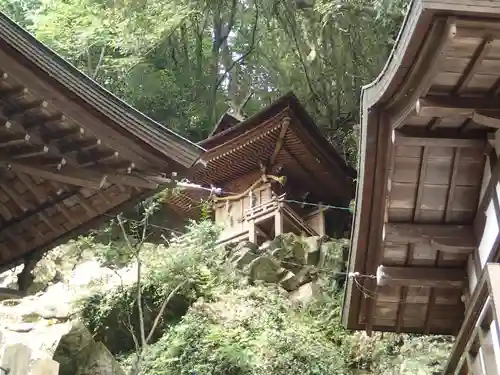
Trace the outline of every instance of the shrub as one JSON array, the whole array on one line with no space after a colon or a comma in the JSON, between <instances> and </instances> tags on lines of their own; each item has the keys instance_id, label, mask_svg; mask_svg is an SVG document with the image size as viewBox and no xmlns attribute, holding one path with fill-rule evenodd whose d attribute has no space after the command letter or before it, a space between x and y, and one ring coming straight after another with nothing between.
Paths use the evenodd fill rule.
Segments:
<instances>
[{"instance_id":1,"label":"shrub","mask_svg":"<svg viewBox=\"0 0 500 375\"><path fill-rule=\"evenodd\" d=\"M348 374L348 360L342 350L325 336L307 317L294 311L285 293L276 287L260 285L238 289L218 295L212 302L201 300L194 304L180 322L163 336L147 353L143 363L143 374L148 375L168 374L173 375L189 374L204 375L283 375Z\"/></svg>"}]
</instances>

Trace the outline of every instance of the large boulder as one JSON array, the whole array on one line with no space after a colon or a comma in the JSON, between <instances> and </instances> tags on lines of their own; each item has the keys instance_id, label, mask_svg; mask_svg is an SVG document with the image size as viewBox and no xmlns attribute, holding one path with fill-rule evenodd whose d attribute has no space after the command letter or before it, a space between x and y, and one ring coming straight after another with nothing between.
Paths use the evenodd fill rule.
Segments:
<instances>
[{"instance_id":1,"label":"large boulder","mask_svg":"<svg viewBox=\"0 0 500 375\"><path fill-rule=\"evenodd\" d=\"M76 322L66 334L62 336L52 358L60 364L59 375L125 375L123 371L113 356L105 346L101 343L96 343L88 330L80 322Z\"/></svg>"},{"instance_id":2,"label":"large boulder","mask_svg":"<svg viewBox=\"0 0 500 375\"><path fill-rule=\"evenodd\" d=\"M246 241L239 243L231 252L229 258L236 268L246 271L251 281L261 281L278 284L287 291L292 292L299 289L303 285L315 280L319 271L326 268L331 269L331 272L341 272L343 265L341 246L338 241L333 241L325 236L304 237L291 233L279 235L259 248L253 243Z\"/></svg>"},{"instance_id":3,"label":"large boulder","mask_svg":"<svg viewBox=\"0 0 500 375\"><path fill-rule=\"evenodd\" d=\"M272 258L268 256L261 256L251 262L249 266L249 272L251 280L254 281L258 280L270 283L277 283L279 282L283 272L282 268L279 262Z\"/></svg>"},{"instance_id":4,"label":"large boulder","mask_svg":"<svg viewBox=\"0 0 500 375\"><path fill-rule=\"evenodd\" d=\"M253 243L249 241L242 241L235 247L232 254L230 258L231 263L235 264L236 268L241 269L245 268L249 264L258 257L258 247Z\"/></svg>"}]
</instances>

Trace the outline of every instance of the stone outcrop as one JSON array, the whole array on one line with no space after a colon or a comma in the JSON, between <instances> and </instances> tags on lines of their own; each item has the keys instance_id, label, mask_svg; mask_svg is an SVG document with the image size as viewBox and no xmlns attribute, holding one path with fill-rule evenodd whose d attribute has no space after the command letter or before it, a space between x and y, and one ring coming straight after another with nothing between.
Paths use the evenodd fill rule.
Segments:
<instances>
[{"instance_id":1,"label":"stone outcrop","mask_svg":"<svg viewBox=\"0 0 500 375\"><path fill-rule=\"evenodd\" d=\"M232 251L229 258L236 268L246 273L251 282L259 281L278 284L287 291L292 293L295 299L302 301L310 300L319 288L314 283L317 277L317 273L323 269L328 268L329 272L342 271L343 266L341 249L338 243L325 236L307 237L298 236L292 233L286 233L278 236L271 241L267 242L259 248L253 243L246 241L239 243Z\"/></svg>"},{"instance_id":2,"label":"stone outcrop","mask_svg":"<svg viewBox=\"0 0 500 375\"><path fill-rule=\"evenodd\" d=\"M15 276L19 269L0 274L0 361L6 346L25 344L31 352L31 362L51 358L60 363L59 375L124 375L114 357L102 343L95 342L90 332L76 318L77 307L76 302L96 290L102 290L135 280L135 269L124 269L120 274L101 266L96 260L86 260L68 271L64 281L53 283L54 278L50 275L41 284L41 290L33 294L22 297L15 289Z\"/></svg>"},{"instance_id":3,"label":"stone outcrop","mask_svg":"<svg viewBox=\"0 0 500 375\"><path fill-rule=\"evenodd\" d=\"M126 375L123 371L113 356L103 344L95 341L89 331L81 323L77 322L71 326L69 331L61 338L52 358L60 364L59 375Z\"/></svg>"}]
</instances>

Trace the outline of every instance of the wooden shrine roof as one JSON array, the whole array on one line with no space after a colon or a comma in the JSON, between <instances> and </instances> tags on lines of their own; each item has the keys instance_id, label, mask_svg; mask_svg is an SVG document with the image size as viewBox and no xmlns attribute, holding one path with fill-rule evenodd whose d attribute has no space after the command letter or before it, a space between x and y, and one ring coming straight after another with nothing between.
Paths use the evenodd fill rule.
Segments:
<instances>
[{"instance_id":1,"label":"wooden shrine roof","mask_svg":"<svg viewBox=\"0 0 500 375\"><path fill-rule=\"evenodd\" d=\"M250 118L219 131L199 144L207 150L203 157L206 164L204 168L199 168L188 176L191 181L222 188L232 192L242 192L261 176L261 166L265 166L269 174L286 175L288 184L310 193L310 199L328 204L348 205L353 196L355 171L326 139L294 95L287 94ZM196 218L199 209L200 193L185 192L172 199L170 203L183 213Z\"/></svg>"},{"instance_id":2,"label":"wooden shrine roof","mask_svg":"<svg viewBox=\"0 0 500 375\"><path fill-rule=\"evenodd\" d=\"M176 172L183 172L197 161L204 149L181 137L135 110L114 96L42 44L0 12L0 270L7 268L32 255L38 255L57 244L95 226L97 221L152 192L158 187L159 177Z\"/></svg>"},{"instance_id":3,"label":"wooden shrine roof","mask_svg":"<svg viewBox=\"0 0 500 375\"><path fill-rule=\"evenodd\" d=\"M477 0L413 0L411 4L395 47L385 67L377 79L362 90L361 140L357 197L348 271L374 276L379 266L383 264L386 282L377 283L374 279L349 279L343 311L343 322L349 328L354 329L443 334L456 334L462 322L464 313L463 296L466 292L465 277L465 261L479 243L473 227L480 199L489 134L500 128L500 2Z\"/></svg>"}]
</instances>

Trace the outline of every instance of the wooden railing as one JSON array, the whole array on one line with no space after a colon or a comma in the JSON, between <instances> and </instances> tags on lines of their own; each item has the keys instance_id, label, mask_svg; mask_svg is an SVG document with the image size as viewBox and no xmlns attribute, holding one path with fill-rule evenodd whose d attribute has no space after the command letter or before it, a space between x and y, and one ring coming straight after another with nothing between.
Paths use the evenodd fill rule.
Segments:
<instances>
[{"instance_id":1,"label":"wooden railing","mask_svg":"<svg viewBox=\"0 0 500 375\"><path fill-rule=\"evenodd\" d=\"M245 220L249 221L266 215L275 212L284 199L285 197L285 193L279 196L267 201L263 203L249 208L245 211L244 216Z\"/></svg>"},{"instance_id":2,"label":"wooden railing","mask_svg":"<svg viewBox=\"0 0 500 375\"><path fill-rule=\"evenodd\" d=\"M450 356L444 372L445 375L500 375L500 332L499 328L500 308L500 264L494 263L487 263L484 268L480 279L469 302L464 322L456 339L454 347Z\"/></svg>"}]
</instances>

